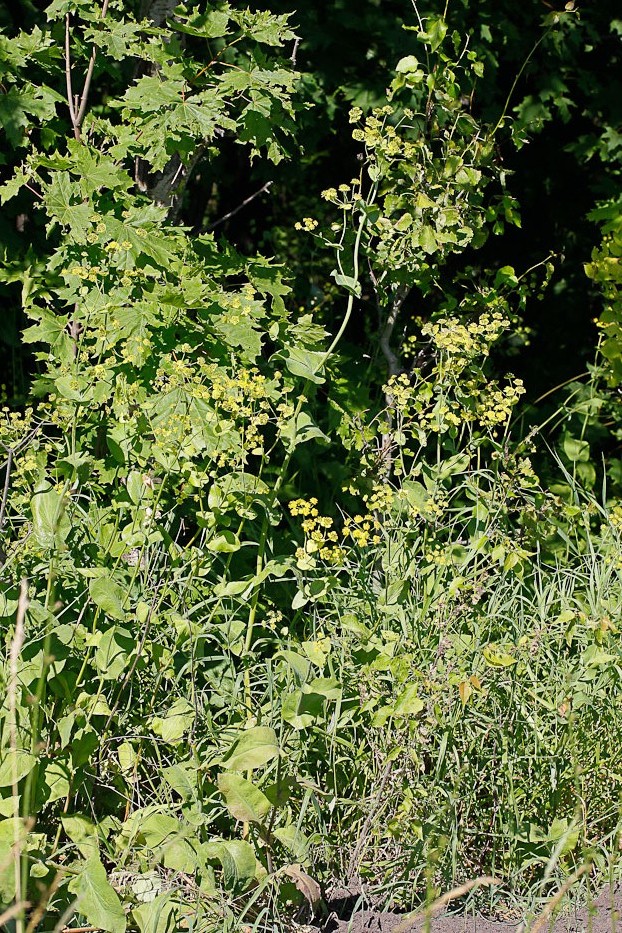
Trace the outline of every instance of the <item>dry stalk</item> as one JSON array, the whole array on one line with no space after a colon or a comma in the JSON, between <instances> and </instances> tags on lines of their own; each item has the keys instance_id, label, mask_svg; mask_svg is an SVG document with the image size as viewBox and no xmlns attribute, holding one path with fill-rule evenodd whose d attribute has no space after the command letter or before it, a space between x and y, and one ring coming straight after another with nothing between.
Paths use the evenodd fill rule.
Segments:
<instances>
[{"instance_id":1,"label":"dry stalk","mask_svg":"<svg viewBox=\"0 0 622 933\"><path fill-rule=\"evenodd\" d=\"M377 815L383 804L383 796L385 787L392 770L393 762L387 762L383 771L374 799L359 835L357 842L348 864L347 877L348 885L352 882L359 869L359 864L367 842L367 838L371 829L373 822Z\"/></svg>"},{"instance_id":2,"label":"dry stalk","mask_svg":"<svg viewBox=\"0 0 622 933\"><path fill-rule=\"evenodd\" d=\"M30 916L28 925L24 933L34 933L39 927L40 921L44 918L49 900L56 891L63 877L62 873L58 872L50 886L45 891L41 900L33 911Z\"/></svg>"},{"instance_id":3,"label":"dry stalk","mask_svg":"<svg viewBox=\"0 0 622 933\"><path fill-rule=\"evenodd\" d=\"M391 929L390 933L406 933L415 922L431 920L437 914L451 901L463 896L475 887L501 884L500 880L491 876L480 876L461 885L442 895L423 910L417 910L407 914L401 922Z\"/></svg>"},{"instance_id":4,"label":"dry stalk","mask_svg":"<svg viewBox=\"0 0 622 933\"><path fill-rule=\"evenodd\" d=\"M591 870L592 864L587 861L563 884L553 898L548 902L540 915L530 929L530 933L538 933L547 925L552 913L559 904L565 895L582 875Z\"/></svg>"},{"instance_id":5,"label":"dry stalk","mask_svg":"<svg viewBox=\"0 0 622 933\"><path fill-rule=\"evenodd\" d=\"M21 853L22 823L20 817L18 786L19 781L17 755L17 709L18 667L20 654L24 643L25 633L24 620L29 603L27 581L22 579L16 618L15 630L11 644L9 656L9 673L8 688L9 714L10 718L9 731L10 752L12 761L12 793L14 832L14 839L12 849L12 857L14 862L15 884L15 900L17 905L22 902L21 863ZM23 911L19 910L17 914L17 927L18 933L23 933Z\"/></svg>"},{"instance_id":6,"label":"dry stalk","mask_svg":"<svg viewBox=\"0 0 622 933\"><path fill-rule=\"evenodd\" d=\"M7 924L11 920L15 918L29 906L28 902L16 902L0 914L0 926Z\"/></svg>"}]
</instances>

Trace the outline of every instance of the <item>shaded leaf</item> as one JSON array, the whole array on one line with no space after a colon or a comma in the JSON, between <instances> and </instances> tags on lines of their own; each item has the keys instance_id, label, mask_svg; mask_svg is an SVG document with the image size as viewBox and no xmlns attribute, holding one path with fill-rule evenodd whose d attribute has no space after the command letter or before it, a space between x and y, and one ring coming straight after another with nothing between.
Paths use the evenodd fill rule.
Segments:
<instances>
[{"instance_id":1,"label":"shaded leaf","mask_svg":"<svg viewBox=\"0 0 622 933\"><path fill-rule=\"evenodd\" d=\"M308 874L303 870L301 864L292 864L283 869L284 873L292 879L298 889L304 896L308 902L314 914L321 910L323 902L321 889L319 884Z\"/></svg>"},{"instance_id":2,"label":"shaded leaf","mask_svg":"<svg viewBox=\"0 0 622 933\"><path fill-rule=\"evenodd\" d=\"M120 585L108 577L98 577L91 580L89 584L89 593L95 604L109 617L115 619L125 619L124 603L126 598L126 593Z\"/></svg>"}]
</instances>

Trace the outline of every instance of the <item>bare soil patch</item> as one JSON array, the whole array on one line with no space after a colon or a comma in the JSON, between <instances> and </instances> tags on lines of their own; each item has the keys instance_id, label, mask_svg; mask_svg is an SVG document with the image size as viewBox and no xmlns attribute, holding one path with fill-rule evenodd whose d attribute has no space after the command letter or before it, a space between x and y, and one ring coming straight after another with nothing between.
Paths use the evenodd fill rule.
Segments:
<instances>
[{"instance_id":1,"label":"bare soil patch","mask_svg":"<svg viewBox=\"0 0 622 933\"><path fill-rule=\"evenodd\" d=\"M568 908L563 906L557 909L555 919L541 915L530 923L494 921L474 916L444 914L433 918L427 927L422 919L410 922L404 916L394 912L369 909L355 911L350 917L340 918L334 910L321 929L323 933L428 933L484 933L573 933L622 933L622 888L606 887L589 906Z\"/></svg>"}]
</instances>

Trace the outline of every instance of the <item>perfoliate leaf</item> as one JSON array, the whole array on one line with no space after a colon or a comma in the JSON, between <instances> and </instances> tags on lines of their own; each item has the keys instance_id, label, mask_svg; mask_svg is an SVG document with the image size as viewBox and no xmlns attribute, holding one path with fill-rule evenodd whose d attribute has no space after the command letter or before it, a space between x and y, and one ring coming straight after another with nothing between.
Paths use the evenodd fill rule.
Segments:
<instances>
[{"instance_id":1,"label":"perfoliate leaf","mask_svg":"<svg viewBox=\"0 0 622 933\"><path fill-rule=\"evenodd\" d=\"M399 60L395 68L398 73L407 73L416 72L419 68L419 63L416 57L412 55L409 55Z\"/></svg>"},{"instance_id":2,"label":"perfoliate leaf","mask_svg":"<svg viewBox=\"0 0 622 933\"><path fill-rule=\"evenodd\" d=\"M80 873L69 882L69 891L77 897L76 909L85 916L88 922L99 929L108 933L125 933L126 927L126 917L120 900L115 890L108 882L105 868L99 859L92 857L85 862Z\"/></svg>"},{"instance_id":3,"label":"perfoliate leaf","mask_svg":"<svg viewBox=\"0 0 622 933\"><path fill-rule=\"evenodd\" d=\"M394 715L397 716L408 717L418 715L425 707L425 703L418 695L418 687L415 683L406 687L398 696L393 709Z\"/></svg>"},{"instance_id":4,"label":"perfoliate leaf","mask_svg":"<svg viewBox=\"0 0 622 933\"><path fill-rule=\"evenodd\" d=\"M185 801L194 799L197 794L197 766L191 761L186 762L182 762L163 768L162 775L169 786Z\"/></svg>"},{"instance_id":5,"label":"perfoliate leaf","mask_svg":"<svg viewBox=\"0 0 622 933\"><path fill-rule=\"evenodd\" d=\"M487 663L493 667L509 667L516 664L516 660L503 646L493 643L484 647L483 651L483 655Z\"/></svg>"},{"instance_id":6,"label":"perfoliate leaf","mask_svg":"<svg viewBox=\"0 0 622 933\"><path fill-rule=\"evenodd\" d=\"M36 539L40 546L50 550L60 547L66 539L71 529L71 524L65 510L65 497L47 486L35 493L31 500L31 510L33 518L33 528Z\"/></svg>"},{"instance_id":7,"label":"perfoliate leaf","mask_svg":"<svg viewBox=\"0 0 622 933\"><path fill-rule=\"evenodd\" d=\"M293 416L284 423L281 428L281 437L286 443L287 448L290 450L301 444L317 438L329 443L330 439L326 435L306 412L300 411L297 416Z\"/></svg>"},{"instance_id":8,"label":"perfoliate leaf","mask_svg":"<svg viewBox=\"0 0 622 933\"><path fill-rule=\"evenodd\" d=\"M239 539L235 533L225 529L213 538L207 544L207 548L211 551L217 553L231 553L237 551L241 546Z\"/></svg>"},{"instance_id":9,"label":"perfoliate leaf","mask_svg":"<svg viewBox=\"0 0 622 933\"><path fill-rule=\"evenodd\" d=\"M442 43L447 33L448 27L443 17L439 16L435 17L431 16L426 20L425 27L425 31L419 33L418 37L427 44L429 45L432 52L436 51Z\"/></svg>"},{"instance_id":10,"label":"perfoliate leaf","mask_svg":"<svg viewBox=\"0 0 622 933\"><path fill-rule=\"evenodd\" d=\"M105 680L113 680L118 678L125 669L130 655L137 644L127 630L115 626L104 631L98 644L94 657L95 665Z\"/></svg>"},{"instance_id":11,"label":"perfoliate leaf","mask_svg":"<svg viewBox=\"0 0 622 933\"><path fill-rule=\"evenodd\" d=\"M24 749L19 748L13 749L6 748L2 750L0 762L0 787L10 787L14 781L20 781L30 773L37 761L37 757Z\"/></svg>"},{"instance_id":12,"label":"perfoliate leaf","mask_svg":"<svg viewBox=\"0 0 622 933\"><path fill-rule=\"evenodd\" d=\"M309 854L310 841L303 832L294 825L292 824L286 826L276 828L272 833L287 850L291 856L299 862L305 863Z\"/></svg>"},{"instance_id":13,"label":"perfoliate leaf","mask_svg":"<svg viewBox=\"0 0 622 933\"><path fill-rule=\"evenodd\" d=\"M320 374L324 366L326 359L326 354L322 352L312 351L295 347L287 347L281 352L280 356L284 359L287 369L293 374L309 380L317 384L321 384L325 381L324 377Z\"/></svg>"},{"instance_id":14,"label":"perfoliate leaf","mask_svg":"<svg viewBox=\"0 0 622 933\"><path fill-rule=\"evenodd\" d=\"M183 738L186 732L192 727L195 717L195 711L191 704L185 699L178 699L172 705L167 715L154 717L151 722L151 728L154 733L161 736L169 744L178 744Z\"/></svg>"},{"instance_id":15,"label":"perfoliate leaf","mask_svg":"<svg viewBox=\"0 0 622 933\"><path fill-rule=\"evenodd\" d=\"M125 618L125 614L124 604L126 600L126 594L123 588L109 577L97 577L90 581L89 586L89 592L93 601L108 617L120 620Z\"/></svg>"},{"instance_id":16,"label":"perfoliate leaf","mask_svg":"<svg viewBox=\"0 0 622 933\"><path fill-rule=\"evenodd\" d=\"M256 726L243 731L234 741L228 750L223 756L222 761L223 767L231 771L246 771L260 768L279 755L279 750L275 730L269 727Z\"/></svg>"},{"instance_id":17,"label":"perfoliate leaf","mask_svg":"<svg viewBox=\"0 0 622 933\"><path fill-rule=\"evenodd\" d=\"M361 285L359 281L353 277L344 275L335 270L331 274L337 284L342 286L350 293L359 298L361 294Z\"/></svg>"},{"instance_id":18,"label":"perfoliate leaf","mask_svg":"<svg viewBox=\"0 0 622 933\"><path fill-rule=\"evenodd\" d=\"M575 438L569 434L565 433L562 440L563 451L570 461L575 462L589 462L590 456L590 446L588 442L584 440Z\"/></svg>"},{"instance_id":19,"label":"perfoliate leaf","mask_svg":"<svg viewBox=\"0 0 622 933\"><path fill-rule=\"evenodd\" d=\"M226 806L234 819L246 822L256 822L261 823L271 808L271 803L261 790L249 781L239 775L231 773L223 773L218 776L218 787L225 800Z\"/></svg>"},{"instance_id":20,"label":"perfoliate leaf","mask_svg":"<svg viewBox=\"0 0 622 933\"><path fill-rule=\"evenodd\" d=\"M244 887L255 878L257 863L253 847L248 842L241 840L215 840L203 844L200 848L201 854L206 858L216 860L221 864L223 871L223 880L226 888L230 890L241 886Z\"/></svg>"},{"instance_id":21,"label":"perfoliate leaf","mask_svg":"<svg viewBox=\"0 0 622 933\"><path fill-rule=\"evenodd\" d=\"M69 791L71 774L67 765L61 761L53 760L45 765L44 780L49 792L46 797L46 803L50 803L60 799L64 799Z\"/></svg>"},{"instance_id":22,"label":"perfoliate leaf","mask_svg":"<svg viewBox=\"0 0 622 933\"><path fill-rule=\"evenodd\" d=\"M76 846L82 856L88 860L93 857L99 859L99 843L96 826L86 817L81 815L74 815L72 816L63 816L61 820L65 833Z\"/></svg>"}]
</instances>

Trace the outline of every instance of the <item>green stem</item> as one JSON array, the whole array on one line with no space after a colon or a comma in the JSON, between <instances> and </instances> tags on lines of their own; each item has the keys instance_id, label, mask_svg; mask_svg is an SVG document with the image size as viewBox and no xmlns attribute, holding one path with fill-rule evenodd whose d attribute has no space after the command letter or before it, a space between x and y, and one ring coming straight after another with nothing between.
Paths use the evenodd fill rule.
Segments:
<instances>
[{"instance_id":1,"label":"green stem","mask_svg":"<svg viewBox=\"0 0 622 933\"><path fill-rule=\"evenodd\" d=\"M342 337L348 324L353 310L355 295L354 291L350 291L344 319L338 331L328 349L324 355L321 366L325 366L326 362L334 352ZM353 252L353 278L357 284L359 280L359 261L361 241L363 232L367 219L367 215L362 210L357 232ZM377 184L374 184L371 190L369 199L367 203L373 203L377 190Z\"/></svg>"},{"instance_id":2,"label":"green stem","mask_svg":"<svg viewBox=\"0 0 622 933\"><path fill-rule=\"evenodd\" d=\"M49 619L51 605L53 600L55 573L54 554L50 559L45 601L45 609L48 616L43 647L42 665L32 706L31 729L31 754L37 757L40 737L41 711L45 701L47 676L52 630ZM39 770L39 766L37 761L26 778L22 800L22 815L25 820L29 819L31 814L33 794L33 788L37 785ZM28 859L23 857L21 867L21 884L22 892L26 892L28 885Z\"/></svg>"},{"instance_id":3,"label":"green stem","mask_svg":"<svg viewBox=\"0 0 622 933\"><path fill-rule=\"evenodd\" d=\"M252 704L250 674L248 659L252 645L260 589L257 585L254 590L250 605L242 657L246 666L244 674L244 701L248 717L252 716ZM260 574L264 566L267 538L269 527L269 510L276 502L286 478L294 447L290 445L273 490L271 503L264 516L258 548L256 567L256 575ZM355 294L352 290L349 295L344 318L340 327L323 357L321 367L325 366L328 359L332 356L344 333L351 317L354 305ZM357 230L353 251L353 279L358 283L360 271L360 251L363 232L367 219L366 213L362 209ZM308 380L304 386L293 415L295 425L301 411L309 384ZM372 187L366 205L374 201L378 187L376 182Z\"/></svg>"}]
</instances>

